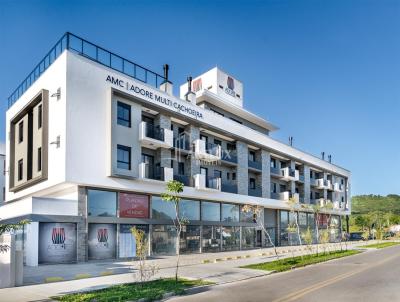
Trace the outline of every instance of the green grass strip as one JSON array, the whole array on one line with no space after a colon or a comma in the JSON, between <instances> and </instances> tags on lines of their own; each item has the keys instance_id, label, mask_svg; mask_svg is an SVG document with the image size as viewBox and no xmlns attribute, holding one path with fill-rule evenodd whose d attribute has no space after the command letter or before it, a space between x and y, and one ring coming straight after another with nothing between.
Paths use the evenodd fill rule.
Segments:
<instances>
[{"instance_id":1,"label":"green grass strip","mask_svg":"<svg viewBox=\"0 0 400 302\"><path fill-rule=\"evenodd\" d=\"M317 256L316 254L308 255L303 255L303 259L301 256L291 257L274 261L250 265L242 266L242 268L246 268L262 270L270 271L281 272L293 269L293 268L302 267L309 265L327 261L333 259L340 258L360 253L360 251L354 250L348 250L346 251L337 251L325 254L321 253Z\"/></svg>"},{"instance_id":2,"label":"green grass strip","mask_svg":"<svg viewBox=\"0 0 400 302\"><path fill-rule=\"evenodd\" d=\"M360 246L358 247L365 248L375 248L380 249L393 246L398 245L400 244L400 242L381 242L383 243L369 244L371 245Z\"/></svg>"},{"instance_id":3,"label":"green grass strip","mask_svg":"<svg viewBox=\"0 0 400 302\"><path fill-rule=\"evenodd\" d=\"M51 297L53 299L58 301L77 302L91 301L102 302L117 302L136 300L143 298L152 301L161 299L164 294L172 292L178 295L183 294L185 289L196 286L213 284L202 280L195 280L179 279L177 284L173 278L168 278L166 279L162 279L146 282L142 284L137 283L133 283L118 285L103 289L94 291L71 294L61 296Z\"/></svg>"}]
</instances>

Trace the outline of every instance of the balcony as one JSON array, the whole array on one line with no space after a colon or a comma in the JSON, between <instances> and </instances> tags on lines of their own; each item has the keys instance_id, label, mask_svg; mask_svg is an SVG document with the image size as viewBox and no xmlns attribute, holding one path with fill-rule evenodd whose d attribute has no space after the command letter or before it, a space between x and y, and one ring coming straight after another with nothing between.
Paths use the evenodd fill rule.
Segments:
<instances>
[{"instance_id":1,"label":"balcony","mask_svg":"<svg viewBox=\"0 0 400 302\"><path fill-rule=\"evenodd\" d=\"M257 170L260 171L262 170L262 166L261 162L256 161L248 160L248 168L251 169Z\"/></svg>"},{"instance_id":2,"label":"balcony","mask_svg":"<svg viewBox=\"0 0 400 302\"><path fill-rule=\"evenodd\" d=\"M299 181L304 183L305 179L305 178L304 174L300 174L299 177Z\"/></svg>"},{"instance_id":3,"label":"balcony","mask_svg":"<svg viewBox=\"0 0 400 302\"><path fill-rule=\"evenodd\" d=\"M232 193L237 194L238 190L237 189L237 185L229 183L222 183L221 190L223 192Z\"/></svg>"},{"instance_id":4,"label":"balcony","mask_svg":"<svg viewBox=\"0 0 400 302\"><path fill-rule=\"evenodd\" d=\"M173 179L173 168L163 167L155 167L157 166L147 164L148 163L143 163L143 162L139 164L139 178L141 179L148 180L152 180L163 181L167 182Z\"/></svg>"},{"instance_id":5,"label":"balcony","mask_svg":"<svg viewBox=\"0 0 400 302\"><path fill-rule=\"evenodd\" d=\"M143 146L149 148L153 149L162 148L173 148L173 132L168 129L161 128L152 124L142 121L139 125L139 140Z\"/></svg>"},{"instance_id":6,"label":"balcony","mask_svg":"<svg viewBox=\"0 0 400 302\"><path fill-rule=\"evenodd\" d=\"M340 193L344 192L344 185L339 183L334 183L334 187L333 188L335 192L339 192Z\"/></svg>"},{"instance_id":7,"label":"balcony","mask_svg":"<svg viewBox=\"0 0 400 302\"><path fill-rule=\"evenodd\" d=\"M221 146L216 144L209 144L211 143L206 144L205 140L198 139L194 141L194 146L195 158L206 162L213 162L221 160Z\"/></svg>"},{"instance_id":8,"label":"balcony","mask_svg":"<svg viewBox=\"0 0 400 302\"><path fill-rule=\"evenodd\" d=\"M235 164L237 164L237 156L236 151L231 150L222 150L222 155L221 159L224 161Z\"/></svg>"},{"instance_id":9,"label":"balcony","mask_svg":"<svg viewBox=\"0 0 400 302\"><path fill-rule=\"evenodd\" d=\"M174 137L173 143L173 147L180 150L189 152L191 149L191 147L189 139L186 135L182 134L184 135L179 135L178 137Z\"/></svg>"},{"instance_id":10,"label":"balcony","mask_svg":"<svg viewBox=\"0 0 400 302\"><path fill-rule=\"evenodd\" d=\"M316 182L317 180L317 185L316 185L318 189L327 189L331 190L332 189L332 185L330 180L326 180L321 178L322 179L317 179Z\"/></svg>"},{"instance_id":11,"label":"balcony","mask_svg":"<svg viewBox=\"0 0 400 302\"><path fill-rule=\"evenodd\" d=\"M198 174L194 175L195 188L199 190L221 191L221 178L217 177L206 177L206 175L202 174Z\"/></svg>"},{"instance_id":12,"label":"balcony","mask_svg":"<svg viewBox=\"0 0 400 302\"><path fill-rule=\"evenodd\" d=\"M290 198L294 198L296 202L299 202L299 194L297 193L291 193L290 191L287 191L279 193L279 199L283 201L289 201Z\"/></svg>"},{"instance_id":13,"label":"balcony","mask_svg":"<svg viewBox=\"0 0 400 302\"><path fill-rule=\"evenodd\" d=\"M190 186L190 179L189 177L185 175L175 174L174 176L173 174L173 179L182 183L186 186Z\"/></svg>"},{"instance_id":14,"label":"balcony","mask_svg":"<svg viewBox=\"0 0 400 302\"><path fill-rule=\"evenodd\" d=\"M260 188L248 188L248 195L251 196L258 197L262 197L262 189Z\"/></svg>"},{"instance_id":15,"label":"balcony","mask_svg":"<svg viewBox=\"0 0 400 302\"><path fill-rule=\"evenodd\" d=\"M280 176L281 176L281 173L279 169L280 168L272 167L271 166L270 171L271 175Z\"/></svg>"},{"instance_id":16,"label":"balcony","mask_svg":"<svg viewBox=\"0 0 400 302\"><path fill-rule=\"evenodd\" d=\"M294 170L288 167L281 169L281 175L283 180L288 181L298 181L299 179L299 170Z\"/></svg>"}]
</instances>

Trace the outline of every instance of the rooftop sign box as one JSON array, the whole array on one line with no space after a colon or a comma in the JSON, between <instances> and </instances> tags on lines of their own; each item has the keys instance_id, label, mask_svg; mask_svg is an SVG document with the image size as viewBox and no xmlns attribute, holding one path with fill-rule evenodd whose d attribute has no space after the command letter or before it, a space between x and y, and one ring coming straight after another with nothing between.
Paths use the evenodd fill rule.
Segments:
<instances>
[{"instance_id":1,"label":"rooftop sign box","mask_svg":"<svg viewBox=\"0 0 400 302\"><path fill-rule=\"evenodd\" d=\"M193 79L192 84L192 91L198 95L204 90L208 90L213 93L217 95L227 101L239 107L243 107L243 83L219 69L216 67ZM180 97L183 99L187 91L187 84L180 85Z\"/></svg>"}]
</instances>

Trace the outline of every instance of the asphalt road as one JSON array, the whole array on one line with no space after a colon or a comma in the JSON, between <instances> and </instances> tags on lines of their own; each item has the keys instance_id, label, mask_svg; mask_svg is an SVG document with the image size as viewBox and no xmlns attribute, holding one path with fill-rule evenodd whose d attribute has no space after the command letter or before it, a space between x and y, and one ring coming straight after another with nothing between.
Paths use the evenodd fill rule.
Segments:
<instances>
[{"instance_id":1,"label":"asphalt road","mask_svg":"<svg viewBox=\"0 0 400 302\"><path fill-rule=\"evenodd\" d=\"M180 301L188 302L193 301L244 302L249 301L254 302L258 301L285 302L293 301L300 302L321 302L354 301L371 302L400 301L400 245L383 249L369 251L364 253L311 266L289 272L274 274L268 276L255 278L243 281L210 287L209 289L201 293L173 298L168 300L176 302Z\"/></svg>"}]
</instances>

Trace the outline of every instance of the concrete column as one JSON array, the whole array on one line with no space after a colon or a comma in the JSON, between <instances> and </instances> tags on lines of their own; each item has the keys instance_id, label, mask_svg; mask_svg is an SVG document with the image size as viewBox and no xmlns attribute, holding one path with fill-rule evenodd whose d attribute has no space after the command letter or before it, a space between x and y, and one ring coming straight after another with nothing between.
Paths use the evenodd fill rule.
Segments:
<instances>
[{"instance_id":1,"label":"concrete column","mask_svg":"<svg viewBox=\"0 0 400 302\"><path fill-rule=\"evenodd\" d=\"M77 262L85 262L88 258L87 254L88 246L87 242L88 238L87 210L87 196L85 187L78 187L78 216L81 218L77 225Z\"/></svg>"},{"instance_id":2,"label":"concrete column","mask_svg":"<svg viewBox=\"0 0 400 302\"><path fill-rule=\"evenodd\" d=\"M262 197L265 198L270 198L271 178L271 173L270 164L271 158L270 153L265 150L261 150L261 154L262 172L262 182L261 186L262 190Z\"/></svg>"},{"instance_id":3,"label":"concrete column","mask_svg":"<svg viewBox=\"0 0 400 302\"><path fill-rule=\"evenodd\" d=\"M304 202L307 204L311 203L310 202L310 191L311 187L310 180L310 167L306 165L304 165Z\"/></svg>"},{"instance_id":4,"label":"concrete column","mask_svg":"<svg viewBox=\"0 0 400 302\"><path fill-rule=\"evenodd\" d=\"M27 247L26 250L26 265L29 266L38 266L39 236L39 222L30 222L30 223L26 225L26 241L25 246Z\"/></svg>"},{"instance_id":5,"label":"concrete column","mask_svg":"<svg viewBox=\"0 0 400 302\"><path fill-rule=\"evenodd\" d=\"M171 149L162 148L158 148L156 151L156 163L159 162L161 167L166 167L170 168L171 166L171 160L172 158L171 153ZM162 114L158 114L155 119L155 125L165 129L170 130L171 126L171 118Z\"/></svg>"},{"instance_id":6,"label":"concrete column","mask_svg":"<svg viewBox=\"0 0 400 302\"><path fill-rule=\"evenodd\" d=\"M295 193L295 190L296 186L295 181L290 181L289 186L290 191L293 193ZM295 168L295 161L291 160L290 163L290 167L294 172Z\"/></svg>"},{"instance_id":7,"label":"concrete column","mask_svg":"<svg viewBox=\"0 0 400 302\"><path fill-rule=\"evenodd\" d=\"M237 153L237 180L238 194L247 195L248 195L248 181L249 183L248 176L248 147L246 143L239 141L238 141L236 145Z\"/></svg>"},{"instance_id":8,"label":"concrete column","mask_svg":"<svg viewBox=\"0 0 400 302\"><path fill-rule=\"evenodd\" d=\"M200 173L200 164L199 160L195 159L194 154L193 152L188 158L187 163L189 163L185 165L185 173L190 179L190 183L193 187L194 182L193 177L196 174ZM189 140L190 145L192 146L195 140L200 138L200 130L199 128L189 124L185 129L186 134Z\"/></svg>"}]
</instances>

